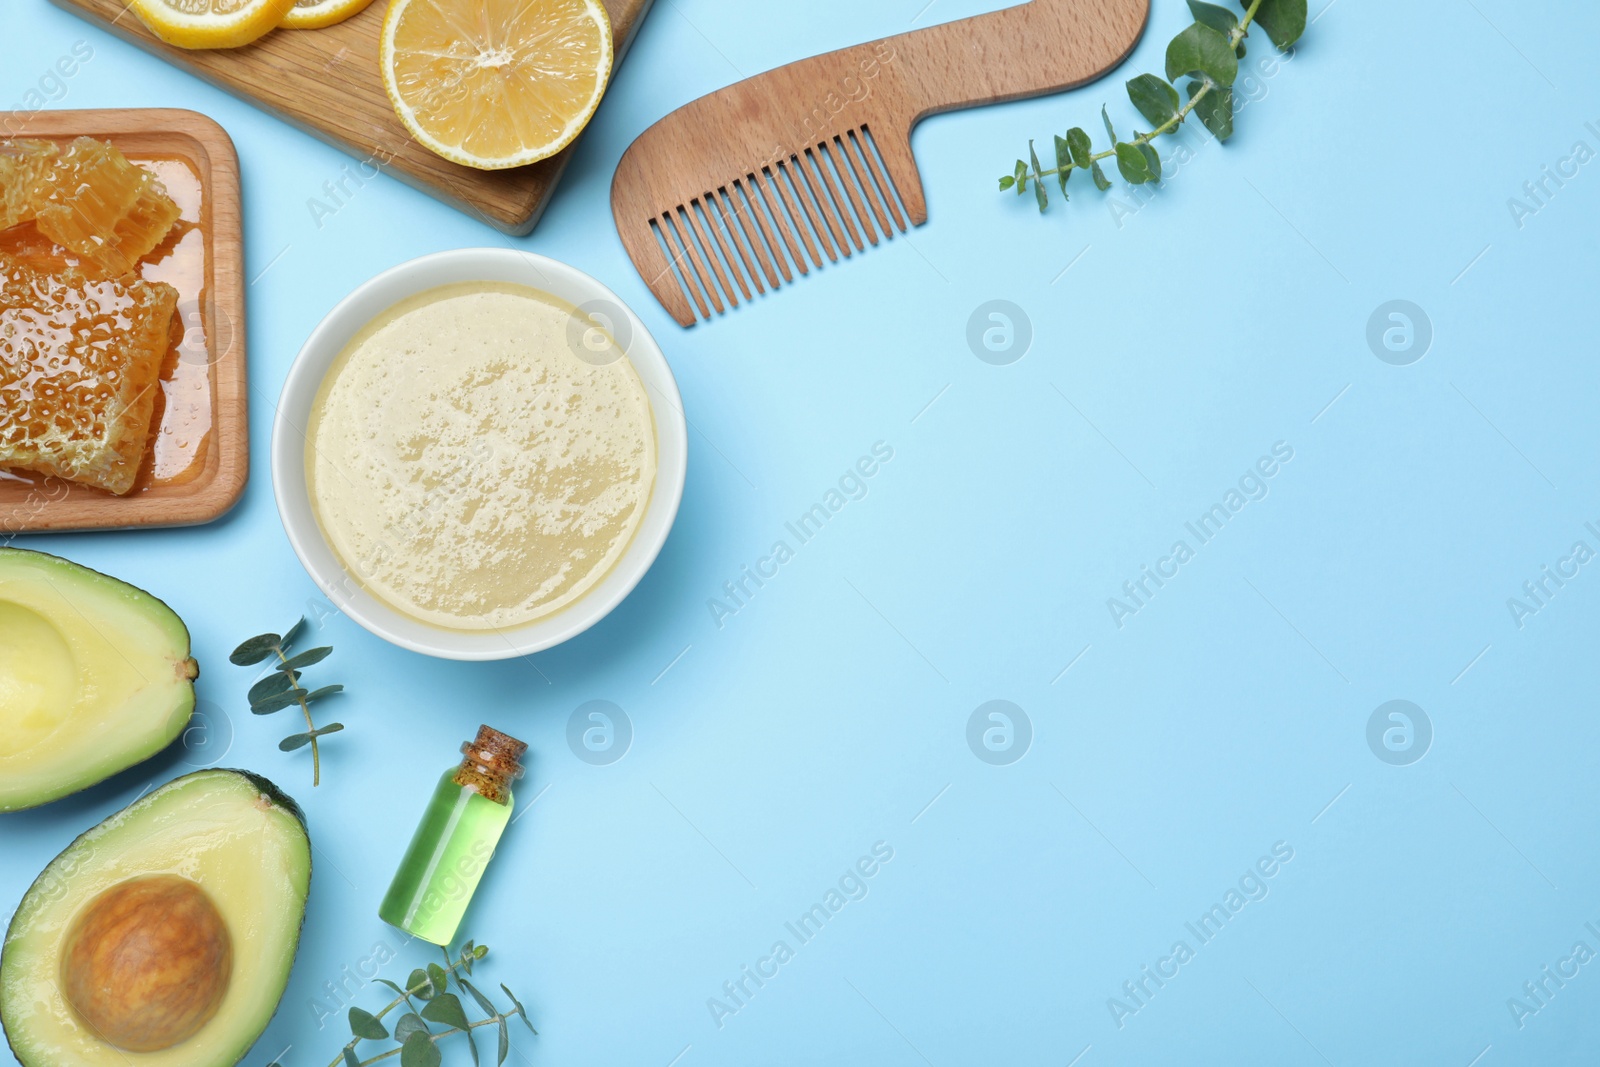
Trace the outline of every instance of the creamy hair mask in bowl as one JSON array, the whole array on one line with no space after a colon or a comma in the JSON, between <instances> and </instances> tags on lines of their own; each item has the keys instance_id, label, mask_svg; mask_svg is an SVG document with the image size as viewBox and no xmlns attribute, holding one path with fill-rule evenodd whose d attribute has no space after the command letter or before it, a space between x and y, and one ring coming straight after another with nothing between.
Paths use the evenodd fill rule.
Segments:
<instances>
[{"instance_id":1,"label":"creamy hair mask in bowl","mask_svg":"<svg viewBox=\"0 0 1600 1067\"><path fill-rule=\"evenodd\" d=\"M306 568L338 606L371 631L419 652L459 659L507 658L549 647L594 624L631 590L659 551L681 498L686 448L681 402L665 361L639 321L599 284L566 266L513 250L487 249L428 256L378 276L334 310L308 341L287 382L274 435L273 468L281 515Z\"/></svg>"}]
</instances>

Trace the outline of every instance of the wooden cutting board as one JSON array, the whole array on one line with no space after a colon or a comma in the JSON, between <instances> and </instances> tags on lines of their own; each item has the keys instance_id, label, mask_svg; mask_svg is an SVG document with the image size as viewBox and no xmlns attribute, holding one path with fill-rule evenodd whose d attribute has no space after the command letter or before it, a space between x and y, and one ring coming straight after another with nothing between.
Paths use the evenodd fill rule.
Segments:
<instances>
[{"instance_id":1,"label":"wooden cutting board","mask_svg":"<svg viewBox=\"0 0 1600 1067\"><path fill-rule=\"evenodd\" d=\"M550 159L525 167L501 171L479 171L449 162L415 143L392 111L378 68L380 30L387 4L380 0L342 24L318 30L275 31L248 47L230 50L192 51L169 46L152 35L128 9L125 0L51 0L56 4L229 92L239 96L368 164L366 175L375 166L505 232L520 236L533 230L573 151L572 146ZM617 64L621 62L652 0L603 0L613 24Z\"/></svg>"}]
</instances>

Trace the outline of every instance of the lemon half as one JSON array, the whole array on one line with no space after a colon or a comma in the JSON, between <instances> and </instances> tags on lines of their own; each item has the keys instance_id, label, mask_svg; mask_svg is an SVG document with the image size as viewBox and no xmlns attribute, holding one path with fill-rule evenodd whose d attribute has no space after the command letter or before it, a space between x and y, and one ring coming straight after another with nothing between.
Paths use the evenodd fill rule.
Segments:
<instances>
[{"instance_id":1,"label":"lemon half","mask_svg":"<svg viewBox=\"0 0 1600 1067\"><path fill-rule=\"evenodd\" d=\"M230 48L248 44L276 28L297 0L131 0L131 6L137 16L157 37L170 44L187 49Z\"/></svg>"},{"instance_id":2,"label":"lemon half","mask_svg":"<svg viewBox=\"0 0 1600 1067\"><path fill-rule=\"evenodd\" d=\"M380 62L387 92L399 118L419 143L447 159L476 169L495 170L521 166L550 157L571 143L593 115L604 92L614 58L610 20L598 0L391 0L383 28Z\"/></svg>"}]
</instances>

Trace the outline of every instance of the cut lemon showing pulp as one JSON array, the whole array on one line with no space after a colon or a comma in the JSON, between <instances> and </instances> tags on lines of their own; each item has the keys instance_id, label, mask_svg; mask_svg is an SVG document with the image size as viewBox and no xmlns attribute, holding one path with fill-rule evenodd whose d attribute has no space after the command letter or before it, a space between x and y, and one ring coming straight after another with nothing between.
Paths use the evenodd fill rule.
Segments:
<instances>
[{"instance_id":1,"label":"cut lemon showing pulp","mask_svg":"<svg viewBox=\"0 0 1600 1067\"><path fill-rule=\"evenodd\" d=\"M276 27L297 0L131 0L131 6L138 17L155 35L170 44L188 49L229 48L249 44Z\"/></svg>"},{"instance_id":2,"label":"cut lemon showing pulp","mask_svg":"<svg viewBox=\"0 0 1600 1067\"><path fill-rule=\"evenodd\" d=\"M520 166L550 157L572 142L597 109L612 66L613 46L610 22L599 0L391 0L383 31L380 61L387 91L400 120L420 143L448 160L486 171Z\"/></svg>"},{"instance_id":3,"label":"cut lemon showing pulp","mask_svg":"<svg viewBox=\"0 0 1600 1067\"><path fill-rule=\"evenodd\" d=\"M313 29L327 27L343 21L362 11L371 4L373 0L296 0L294 5L280 23L281 28L294 29Z\"/></svg>"}]
</instances>

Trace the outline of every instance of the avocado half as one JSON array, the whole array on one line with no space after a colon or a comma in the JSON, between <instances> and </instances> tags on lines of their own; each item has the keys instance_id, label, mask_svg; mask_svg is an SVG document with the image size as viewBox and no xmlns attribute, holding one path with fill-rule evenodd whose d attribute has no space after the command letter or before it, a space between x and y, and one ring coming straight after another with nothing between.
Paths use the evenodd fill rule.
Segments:
<instances>
[{"instance_id":1,"label":"avocado half","mask_svg":"<svg viewBox=\"0 0 1600 1067\"><path fill-rule=\"evenodd\" d=\"M195 708L194 680L200 671L190 655L190 634L181 619L164 603L140 589L58 557L27 550L0 548L0 813L33 807L84 789L156 754L182 734Z\"/></svg>"},{"instance_id":2,"label":"avocado half","mask_svg":"<svg viewBox=\"0 0 1600 1067\"><path fill-rule=\"evenodd\" d=\"M266 779L238 770L202 770L163 785L83 834L50 863L28 890L13 917L0 954L0 1019L13 1052L24 1067L231 1067L245 1056L269 1023L286 988L297 947L309 888L312 848L300 807ZM85 1019L83 999L70 1000L71 990L90 988L111 999L110 1016L145 1021L171 1008L172 990L191 999L197 976L209 1001L186 1037L167 1047L118 1047ZM210 925L191 923L164 903L143 925L99 904L127 897L129 887L181 885L208 910ZM227 953L207 955L189 947L206 938L225 941ZM85 930L100 931L102 943L82 951ZM153 944L167 949L140 957Z\"/></svg>"}]
</instances>

